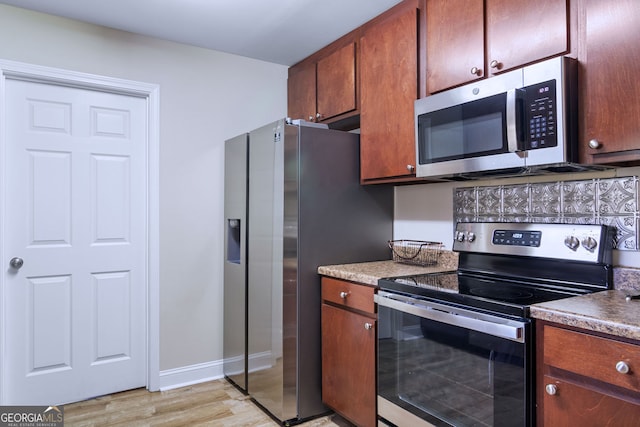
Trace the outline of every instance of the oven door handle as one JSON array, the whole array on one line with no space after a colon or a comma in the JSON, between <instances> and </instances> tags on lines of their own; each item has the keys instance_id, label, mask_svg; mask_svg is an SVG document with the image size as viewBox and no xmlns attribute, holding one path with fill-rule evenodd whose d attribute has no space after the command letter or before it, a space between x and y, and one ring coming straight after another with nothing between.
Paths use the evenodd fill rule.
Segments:
<instances>
[{"instance_id":1,"label":"oven door handle","mask_svg":"<svg viewBox=\"0 0 640 427\"><path fill-rule=\"evenodd\" d=\"M386 307L427 319L472 330L521 343L525 343L525 327L526 323L487 314L445 305L430 301L426 301L383 291L379 291L374 297L374 301L380 306Z\"/></svg>"}]
</instances>

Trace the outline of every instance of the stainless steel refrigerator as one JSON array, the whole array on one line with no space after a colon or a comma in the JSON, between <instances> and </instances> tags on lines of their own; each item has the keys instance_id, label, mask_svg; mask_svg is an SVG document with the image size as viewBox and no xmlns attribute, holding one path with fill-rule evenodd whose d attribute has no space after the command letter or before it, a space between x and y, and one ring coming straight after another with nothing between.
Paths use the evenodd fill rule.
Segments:
<instances>
[{"instance_id":1,"label":"stainless steel refrigerator","mask_svg":"<svg viewBox=\"0 0 640 427\"><path fill-rule=\"evenodd\" d=\"M223 369L226 377L245 391L260 405L283 423L311 418L327 412L321 400L321 292L317 266L324 265L390 259L387 241L392 238L393 188L386 186L362 186L359 182L359 135L330 129L318 124L302 122L291 124L280 120L225 142L225 187L224 354Z\"/></svg>"}]
</instances>

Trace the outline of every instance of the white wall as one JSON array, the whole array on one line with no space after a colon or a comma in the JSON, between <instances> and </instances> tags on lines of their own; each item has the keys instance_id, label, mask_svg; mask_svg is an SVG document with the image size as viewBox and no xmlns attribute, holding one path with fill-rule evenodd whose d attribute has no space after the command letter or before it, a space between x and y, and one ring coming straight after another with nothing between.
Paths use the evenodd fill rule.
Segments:
<instances>
[{"instance_id":1,"label":"white wall","mask_svg":"<svg viewBox=\"0 0 640 427\"><path fill-rule=\"evenodd\" d=\"M286 89L287 67L141 36L7 6L0 4L0 58L4 59L119 78L159 84L160 88L160 365L161 371L222 360L223 164L224 140L286 115Z\"/></svg>"}]
</instances>

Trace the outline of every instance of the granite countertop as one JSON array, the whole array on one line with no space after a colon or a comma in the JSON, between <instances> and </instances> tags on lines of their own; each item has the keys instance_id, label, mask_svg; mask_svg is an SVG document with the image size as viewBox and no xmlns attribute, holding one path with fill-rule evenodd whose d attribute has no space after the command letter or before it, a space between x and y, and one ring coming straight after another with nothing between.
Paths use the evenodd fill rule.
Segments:
<instances>
[{"instance_id":1,"label":"granite countertop","mask_svg":"<svg viewBox=\"0 0 640 427\"><path fill-rule=\"evenodd\" d=\"M317 272L322 275L369 285L376 286L379 279L389 277L398 277L402 276L456 270L458 258L457 253L444 251L440 256L437 264L432 266L423 266L400 263L390 260L348 264L320 266Z\"/></svg>"},{"instance_id":2,"label":"granite countertop","mask_svg":"<svg viewBox=\"0 0 640 427\"><path fill-rule=\"evenodd\" d=\"M581 328L587 330L605 333L632 339L640 340L640 300L625 301L629 291L615 289L532 305L530 311L532 317L557 323Z\"/></svg>"},{"instance_id":3,"label":"granite countertop","mask_svg":"<svg viewBox=\"0 0 640 427\"><path fill-rule=\"evenodd\" d=\"M640 340L640 300L626 301L625 296L640 294L640 270L635 268L615 267L613 273L613 289L580 296L532 305L530 311L532 317L557 323L632 339Z\"/></svg>"},{"instance_id":4,"label":"granite countertop","mask_svg":"<svg viewBox=\"0 0 640 427\"><path fill-rule=\"evenodd\" d=\"M625 301L628 294L640 294L640 269L614 268L614 289L533 305L530 311L532 317L557 323L632 339L640 340L640 300ZM379 279L384 278L456 270L458 261L457 252L445 251L441 253L437 264L432 266L422 266L399 263L390 260L348 264L320 266L317 272L322 275L369 285L376 286Z\"/></svg>"}]
</instances>

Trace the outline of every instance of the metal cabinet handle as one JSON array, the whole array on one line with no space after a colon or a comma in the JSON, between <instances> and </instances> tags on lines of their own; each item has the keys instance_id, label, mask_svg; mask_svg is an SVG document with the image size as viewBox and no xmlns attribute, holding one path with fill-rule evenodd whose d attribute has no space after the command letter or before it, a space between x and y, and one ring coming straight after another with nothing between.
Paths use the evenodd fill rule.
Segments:
<instances>
[{"instance_id":1,"label":"metal cabinet handle","mask_svg":"<svg viewBox=\"0 0 640 427\"><path fill-rule=\"evenodd\" d=\"M499 67L500 63L496 60L492 60L490 63L490 67L494 69L500 68Z\"/></svg>"},{"instance_id":2,"label":"metal cabinet handle","mask_svg":"<svg viewBox=\"0 0 640 427\"><path fill-rule=\"evenodd\" d=\"M415 169L416 168L412 165L408 164L406 167L409 172L413 172Z\"/></svg>"},{"instance_id":3,"label":"metal cabinet handle","mask_svg":"<svg viewBox=\"0 0 640 427\"><path fill-rule=\"evenodd\" d=\"M372 324L367 322L367 323L364 324L364 328L367 330L371 330L373 327L373 325Z\"/></svg>"},{"instance_id":4,"label":"metal cabinet handle","mask_svg":"<svg viewBox=\"0 0 640 427\"><path fill-rule=\"evenodd\" d=\"M481 69L477 67L472 67L470 71L472 75L480 76L482 73Z\"/></svg>"},{"instance_id":5,"label":"metal cabinet handle","mask_svg":"<svg viewBox=\"0 0 640 427\"><path fill-rule=\"evenodd\" d=\"M622 374L628 374L630 371L630 369L627 363L623 361L618 361L615 367L617 372L621 373Z\"/></svg>"},{"instance_id":6,"label":"metal cabinet handle","mask_svg":"<svg viewBox=\"0 0 640 427\"><path fill-rule=\"evenodd\" d=\"M547 394L552 395L556 395L557 391L557 386L553 384L548 384L545 386L545 390Z\"/></svg>"},{"instance_id":7,"label":"metal cabinet handle","mask_svg":"<svg viewBox=\"0 0 640 427\"><path fill-rule=\"evenodd\" d=\"M24 263L23 259L18 257L15 257L11 259L9 263L11 268L18 270L19 269L22 267Z\"/></svg>"},{"instance_id":8,"label":"metal cabinet handle","mask_svg":"<svg viewBox=\"0 0 640 427\"><path fill-rule=\"evenodd\" d=\"M349 293L347 292L342 291L341 293L340 291L340 296L342 299L346 299L348 297Z\"/></svg>"},{"instance_id":9,"label":"metal cabinet handle","mask_svg":"<svg viewBox=\"0 0 640 427\"><path fill-rule=\"evenodd\" d=\"M588 143L589 148L593 149L597 149L601 148L602 145L601 144L597 139L591 139Z\"/></svg>"}]
</instances>

